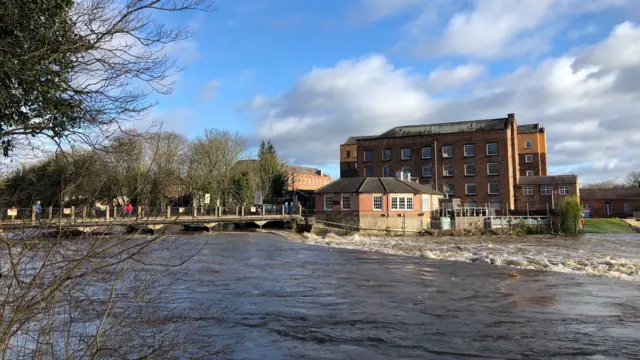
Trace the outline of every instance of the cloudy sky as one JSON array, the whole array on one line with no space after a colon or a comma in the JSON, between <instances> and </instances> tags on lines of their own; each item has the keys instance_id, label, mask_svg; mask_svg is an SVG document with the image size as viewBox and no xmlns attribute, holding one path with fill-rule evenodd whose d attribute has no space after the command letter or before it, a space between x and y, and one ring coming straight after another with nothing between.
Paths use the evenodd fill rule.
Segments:
<instances>
[{"instance_id":1,"label":"cloudy sky","mask_svg":"<svg viewBox=\"0 0 640 360\"><path fill-rule=\"evenodd\" d=\"M519 123L542 123L547 129L550 173L578 173L583 184L609 178L623 178L627 172L640 168L640 0L217 0L218 10L212 13L171 15L170 22L189 26L193 37L172 49L186 69L177 78L175 93L161 98L149 121L162 121L164 128L195 136L207 128L222 128L240 132L253 140L270 139L281 154L293 163L321 167L334 176L338 174L339 146L348 136L376 134L398 125L503 117L513 111Z\"/></svg>"}]
</instances>

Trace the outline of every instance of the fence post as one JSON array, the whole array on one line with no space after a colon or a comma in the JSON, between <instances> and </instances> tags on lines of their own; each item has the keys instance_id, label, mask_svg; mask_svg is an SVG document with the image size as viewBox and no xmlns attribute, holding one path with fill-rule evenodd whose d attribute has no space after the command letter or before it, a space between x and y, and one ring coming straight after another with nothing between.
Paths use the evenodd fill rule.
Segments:
<instances>
[{"instance_id":1,"label":"fence post","mask_svg":"<svg viewBox=\"0 0 640 360\"><path fill-rule=\"evenodd\" d=\"M31 218L32 222L34 222L35 224L36 218L36 212L35 207L32 207L32 211Z\"/></svg>"},{"instance_id":2,"label":"fence post","mask_svg":"<svg viewBox=\"0 0 640 360\"><path fill-rule=\"evenodd\" d=\"M298 203L298 215L302 215L302 204L300 203Z\"/></svg>"},{"instance_id":3,"label":"fence post","mask_svg":"<svg viewBox=\"0 0 640 360\"><path fill-rule=\"evenodd\" d=\"M85 206L83 206L82 215L82 220L84 221L86 218L87 211L87 207Z\"/></svg>"},{"instance_id":4,"label":"fence post","mask_svg":"<svg viewBox=\"0 0 640 360\"><path fill-rule=\"evenodd\" d=\"M50 206L48 210L48 218L51 219L52 219L53 210L53 206Z\"/></svg>"},{"instance_id":5,"label":"fence post","mask_svg":"<svg viewBox=\"0 0 640 360\"><path fill-rule=\"evenodd\" d=\"M170 208L171 210L170 206L167 206L166 213L166 217L169 218L170 218Z\"/></svg>"},{"instance_id":6,"label":"fence post","mask_svg":"<svg viewBox=\"0 0 640 360\"><path fill-rule=\"evenodd\" d=\"M242 205L241 210L241 217L244 217L245 213L245 207L246 206Z\"/></svg>"},{"instance_id":7,"label":"fence post","mask_svg":"<svg viewBox=\"0 0 640 360\"><path fill-rule=\"evenodd\" d=\"M71 220L74 220L75 218L75 206L72 206L71 209Z\"/></svg>"},{"instance_id":8,"label":"fence post","mask_svg":"<svg viewBox=\"0 0 640 360\"><path fill-rule=\"evenodd\" d=\"M106 220L108 221L110 218L110 209L109 205L106 205Z\"/></svg>"},{"instance_id":9,"label":"fence post","mask_svg":"<svg viewBox=\"0 0 640 360\"><path fill-rule=\"evenodd\" d=\"M139 206L137 208L137 216L139 219L142 215L142 208L143 207Z\"/></svg>"},{"instance_id":10,"label":"fence post","mask_svg":"<svg viewBox=\"0 0 640 360\"><path fill-rule=\"evenodd\" d=\"M115 205L117 206L114 206L113 211L113 216L114 220L117 219L118 215L118 211L119 205Z\"/></svg>"},{"instance_id":11,"label":"fence post","mask_svg":"<svg viewBox=\"0 0 640 360\"><path fill-rule=\"evenodd\" d=\"M197 206L194 206L193 209L193 216L194 218L197 217Z\"/></svg>"},{"instance_id":12,"label":"fence post","mask_svg":"<svg viewBox=\"0 0 640 360\"><path fill-rule=\"evenodd\" d=\"M236 205L235 210L235 216L237 217L239 214L239 207L240 206Z\"/></svg>"},{"instance_id":13,"label":"fence post","mask_svg":"<svg viewBox=\"0 0 640 360\"><path fill-rule=\"evenodd\" d=\"M281 205L281 215L284 216L285 214L285 206L283 205Z\"/></svg>"}]
</instances>

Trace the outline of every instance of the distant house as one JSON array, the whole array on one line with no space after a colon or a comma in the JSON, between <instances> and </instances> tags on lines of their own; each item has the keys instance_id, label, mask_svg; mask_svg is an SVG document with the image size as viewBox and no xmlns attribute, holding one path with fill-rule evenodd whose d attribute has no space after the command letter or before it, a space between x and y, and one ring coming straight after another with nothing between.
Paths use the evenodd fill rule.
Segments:
<instances>
[{"instance_id":1,"label":"distant house","mask_svg":"<svg viewBox=\"0 0 640 360\"><path fill-rule=\"evenodd\" d=\"M403 230L418 231L430 227L431 215L439 209L439 201L445 195L429 187L412 181L395 178L384 178L368 177L366 178L341 178L319 189L314 192L316 217L318 220L348 225L366 230Z\"/></svg>"},{"instance_id":2,"label":"distant house","mask_svg":"<svg viewBox=\"0 0 640 360\"><path fill-rule=\"evenodd\" d=\"M581 202L584 209L589 210L591 217L632 217L634 212L640 212L640 188L618 188L614 189L581 189Z\"/></svg>"},{"instance_id":3,"label":"distant house","mask_svg":"<svg viewBox=\"0 0 640 360\"><path fill-rule=\"evenodd\" d=\"M555 176L521 176L517 185L519 190L516 199L516 209L520 212L524 212L528 210L534 212L546 212L547 209L551 210L556 209L559 203L567 196L581 196L579 188L578 176L574 175L559 175Z\"/></svg>"}]
</instances>

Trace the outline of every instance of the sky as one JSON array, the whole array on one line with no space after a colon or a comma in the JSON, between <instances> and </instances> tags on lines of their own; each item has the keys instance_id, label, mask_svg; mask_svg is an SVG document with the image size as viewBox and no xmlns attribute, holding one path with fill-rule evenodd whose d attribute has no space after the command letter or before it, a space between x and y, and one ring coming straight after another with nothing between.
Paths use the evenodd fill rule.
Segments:
<instances>
[{"instance_id":1,"label":"sky","mask_svg":"<svg viewBox=\"0 0 640 360\"><path fill-rule=\"evenodd\" d=\"M263 139L272 141L280 155L293 164L319 167L337 179L339 172L339 145L349 136L378 134L395 126L504 117L513 112L519 124L541 123L547 131L549 174L578 173L582 184L608 179L623 179L627 173L640 168L640 0L218 0L214 12L170 14L164 20L171 25L189 27L191 38L171 46L170 52L185 69L176 77L174 93L159 98L159 104L143 124L162 123L163 129L176 131L195 138L206 129L225 129L245 135L253 145Z\"/></svg>"}]
</instances>

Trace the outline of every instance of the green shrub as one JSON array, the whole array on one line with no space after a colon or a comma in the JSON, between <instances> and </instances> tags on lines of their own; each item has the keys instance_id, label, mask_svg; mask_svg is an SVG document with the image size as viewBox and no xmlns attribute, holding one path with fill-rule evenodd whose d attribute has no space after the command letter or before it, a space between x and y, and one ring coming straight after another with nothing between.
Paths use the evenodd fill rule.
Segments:
<instances>
[{"instance_id":1,"label":"green shrub","mask_svg":"<svg viewBox=\"0 0 640 360\"><path fill-rule=\"evenodd\" d=\"M560 229L564 232L568 234L576 235L578 228L578 224L582 217L582 208L577 197L575 196L566 196L560 203L558 208L560 215Z\"/></svg>"}]
</instances>

